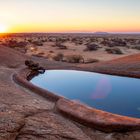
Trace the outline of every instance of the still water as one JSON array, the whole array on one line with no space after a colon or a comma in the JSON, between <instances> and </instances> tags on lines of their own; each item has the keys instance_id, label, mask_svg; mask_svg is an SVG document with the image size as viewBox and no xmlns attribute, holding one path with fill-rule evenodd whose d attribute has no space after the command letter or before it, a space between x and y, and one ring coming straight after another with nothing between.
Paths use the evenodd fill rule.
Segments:
<instances>
[{"instance_id":1,"label":"still water","mask_svg":"<svg viewBox=\"0 0 140 140\"><path fill-rule=\"evenodd\" d=\"M57 94L73 100L77 100L92 107L106 111L122 115L127 116L138 118L140 118L140 79L124 77L116 76L114 76L103 74L88 72L79 71L67 70L48 70L43 74L41 74L33 78L30 82L37 86Z\"/></svg>"}]
</instances>

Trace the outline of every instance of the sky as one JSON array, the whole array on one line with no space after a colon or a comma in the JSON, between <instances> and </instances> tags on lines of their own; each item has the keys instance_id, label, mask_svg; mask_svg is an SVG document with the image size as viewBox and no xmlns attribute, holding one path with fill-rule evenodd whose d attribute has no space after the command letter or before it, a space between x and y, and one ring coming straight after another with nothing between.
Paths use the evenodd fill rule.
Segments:
<instances>
[{"instance_id":1,"label":"sky","mask_svg":"<svg viewBox=\"0 0 140 140\"><path fill-rule=\"evenodd\" d=\"M105 32L140 32L140 0L0 0L0 31L11 32L96 32L100 31Z\"/></svg>"}]
</instances>

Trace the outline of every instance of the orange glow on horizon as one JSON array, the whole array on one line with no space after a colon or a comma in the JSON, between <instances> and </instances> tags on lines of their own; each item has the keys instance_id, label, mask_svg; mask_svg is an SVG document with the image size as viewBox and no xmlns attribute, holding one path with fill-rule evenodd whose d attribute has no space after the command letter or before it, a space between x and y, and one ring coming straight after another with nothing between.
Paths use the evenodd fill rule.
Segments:
<instances>
[{"instance_id":1,"label":"orange glow on horizon","mask_svg":"<svg viewBox=\"0 0 140 140\"><path fill-rule=\"evenodd\" d=\"M138 0L123 0L125 1L120 0L114 1L116 0L107 0L109 1L103 0L102 1L96 0L87 0L89 1L81 0L70 0L72 1L64 0L59 1L57 0L44 0L40 1L36 0L15 0L9 1L11 0L7 0L3 1L0 1L0 10L1 8L0 17L0 25L2 21L4 26L9 25L5 27L0 26L0 32L18 33L23 32L95 32L99 31L104 32L140 32L140 7L139 9L140 1Z\"/></svg>"},{"instance_id":2,"label":"orange glow on horizon","mask_svg":"<svg viewBox=\"0 0 140 140\"><path fill-rule=\"evenodd\" d=\"M12 27L8 30L9 29L2 29L0 28L0 32L2 32L1 30L3 30L3 32L16 33L23 32L95 32L99 31L106 32L140 32L140 27L137 25L132 25L126 24L128 25L123 24L119 25L120 24L115 25L114 23L107 24L95 23L97 24L89 23L91 24L86 23L78 24L71 24L58 23L54 24L39 24L33 25L35 24L30 24L16 25ZM133 27L133 28L130 27L134 26Z\"/></svg>"},{"instance_id":3,"label":"orange glow on horizon","mask_svg":"<svg viewBox=\"0 0 140 140\"><path fill-rule=\"evenodd\" d=\"M66 21L65 20L61 20L56 22L41 23L39 22L35 24L35 23L30 22L28 23L12 24L7 32L11 33L26 32L95 32L99 31L106 32L140 32L140 21L136 22L129 20L129 19L124 22L124 21L122 22L118 20L112 20L108 21L107 19L99 20L98 19L95 23L93 19L89 20L88 19L85 21L82 19L70 19Z\"/></svg>"}]
</instances>

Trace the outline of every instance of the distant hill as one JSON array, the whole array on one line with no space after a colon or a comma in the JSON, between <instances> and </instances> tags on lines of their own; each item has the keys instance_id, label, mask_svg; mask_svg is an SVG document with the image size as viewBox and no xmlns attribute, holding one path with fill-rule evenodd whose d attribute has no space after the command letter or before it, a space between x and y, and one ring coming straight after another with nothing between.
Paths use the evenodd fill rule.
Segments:
<instances>
[{"instance_id":1,"label":"distant hill","mask_svg":"<svg viewBox=\"0 0 140 140\"><path fill-rule=\"evenodd\" d=\"M96 32L93 34L100 35L109 35L109 33L107 32Z\"/></svg>"}]
</instances>

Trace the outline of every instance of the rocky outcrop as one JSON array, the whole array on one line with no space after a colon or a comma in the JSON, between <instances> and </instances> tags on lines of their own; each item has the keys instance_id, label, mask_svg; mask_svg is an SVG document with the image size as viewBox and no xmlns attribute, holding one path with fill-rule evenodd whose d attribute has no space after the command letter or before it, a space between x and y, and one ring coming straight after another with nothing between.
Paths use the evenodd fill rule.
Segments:
<instances>
[{"instance_id":1,"label":"rocky outcrop","mask_svg":"<svg viewBox=\"0 0 140 140\"><path fill-rule=\"evenodd\" d=\"M26 119L25 120L25 125L20 132L17 138L20 140L25 139L40 139L57 140L67 140L71 139L80 140L92 140L87 135L83 133L84 132L73 123L68 120L66 120L62 117L59 115L55 114L51 112L43 112L45 113L40 113L33 116L29 117Z\"/></svg>"},{"instance_id":2,"label":"rocky outcrop","mask_svg":"<svg viewBox=\"0 0 140 140\"><path fill-rule=\"evenodd\" d=\"M119 140L140 140L140 133L139 131L120 133L119 132L107 133L88 127L61 115L56 109L55 102L49 101L21 86L15 84L12 79L13 73L17 72L23 66L24 62L27 58L27 57L12 49L6 48L0 48L0 105L0 140ZM33 60L38 61L49 69L52 68L75 69L70 65L63 63L59 63L46 61L46 59L32 57ZM118 67L119 63L115 62L115 63L113 68ZM132 61L137 62L132 56L131 59ZM92 67L88 68L94 70L92 63ZM16 65L16 67L9 67L13 65ZM136 66L138 66L139 60ZM85 67L79 69L84 69ZM130 59L129 62L131 65ZM111 63L110 66L111 68Z\"/></svg>"}]
</instances>

